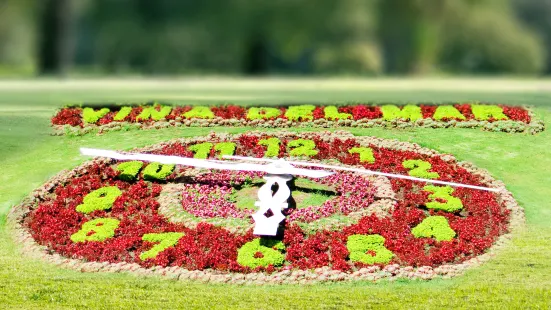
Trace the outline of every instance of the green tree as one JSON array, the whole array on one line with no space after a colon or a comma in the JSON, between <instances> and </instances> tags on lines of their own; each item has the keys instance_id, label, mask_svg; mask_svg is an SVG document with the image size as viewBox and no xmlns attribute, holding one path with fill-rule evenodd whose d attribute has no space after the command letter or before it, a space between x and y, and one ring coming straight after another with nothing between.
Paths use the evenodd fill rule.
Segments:
<instances>
[{"instance_id":1,"label":"green tree","mask_svg":"<svg viewBox=\"0 0 551 310\"><path fill-rule=\"evenodd\" d=\"M525 26L516 18L509 1L486 0L473 2L468 5L464 3L455 6L454 12L447 17L445 27L446 32L444 53L441 60L446 70L459 72L484 73L500 73L533 74L541 72L545 65L545 50L540 40L536 34Z\"/></svg>"},{"instance_id":2,"label":"green tree","mask_svg":"<svg viewBox=\"0 0 551 310\"><path fill-rule=\"evenodd\" d=\"M515 12L523 22L531 29L537 33L545 45L546 52L547 52L545 73L550 74L551 72L551 0L515 0L514 3Z\"/></svg>"},{"instance_id":3,"label":"green tree","mask_svg":"<svg viewBox=\"0 0 551 310\"><path fill-rule=\"evenodd\" d=\"M385 56L384 62L386 71L391 74L408 73L425 73L431 71L437 62L441 47L440 40L442 34L442 26L449 9L449 1L437 0L384 0L379 3L379 28L380 40Z\"/></svg>"},{"instance_id":4,"label":"green tree","mask_svg":"<svg viewBox=\"0 0 551 310\"><path fill-rule=\"evenodd\" d=\"M41 74L66 74L71 66L73 60L74 42L75 4L75 0L44 0L41 4L40 9L39 36L40 40L38 46L38 69Z\"/></svg>"},{"instance_id":5,"label":"green tree","mask_svg":"<svg viewBox=\"0 0 551 310\"><path fill-rule=\"evenodd\" d=\"M34 21L35 5L34 1L28 0L0 0L0 72L4 72L8 74L14 73L29 72L33 71L35 53L34 52L36 36L34 32L35 26Z\"/></svg>"}]
</instances>

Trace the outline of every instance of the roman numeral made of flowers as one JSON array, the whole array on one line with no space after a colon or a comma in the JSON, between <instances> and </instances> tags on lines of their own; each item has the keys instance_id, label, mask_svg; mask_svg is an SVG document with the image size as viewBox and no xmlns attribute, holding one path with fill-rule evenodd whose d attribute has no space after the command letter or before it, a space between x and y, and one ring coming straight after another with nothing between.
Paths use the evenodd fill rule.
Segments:
<instances>
[{"instance_id":1,"label":"roman numeral made of flowers","mask_svg":"<svg viewBox=\"0 0 551 310\"><path fill-rule=\"evenodd\" d=\"M263 178L267 181L258 191L258 201L254 204L260 209L252 215L255 222L255 225L253 233L256 235L266 235L275 236L280 224L285 218L281 211L288 206L287 201L291 193L289 188L287 182L291 180L294 176L282 174L268 174ZM275 193L272 192L272 187L277 184L277 189Z\"/></svg>"}]
</instances>

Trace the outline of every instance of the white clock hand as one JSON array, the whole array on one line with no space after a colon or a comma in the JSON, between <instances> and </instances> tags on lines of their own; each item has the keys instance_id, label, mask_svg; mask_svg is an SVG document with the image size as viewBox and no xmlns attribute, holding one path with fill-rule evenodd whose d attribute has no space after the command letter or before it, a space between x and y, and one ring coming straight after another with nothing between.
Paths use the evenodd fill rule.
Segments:
<instances>
[{"instance_id":1,"label":"white clock hand","mask_svg":"<svg viewBox=\"0 0 551 310\"><path fill-rule=\"evenodd\" d=\"M452 182L429 179L427 179L397 174L387 173L358 168L351 168L339 166L322 164L306 162L296 161L285 161L291 165L304 166L308 166L334 170L348 171L366 174L379 175L388 177L393 178L405 179L415 181L420 181L424 182L444 185L448 185L456 187L461 187L474 189L492 192L498 192L499 189ZM240 156L236 156L224 155L223 158L233 159L253 161L262 162L277 162L282 159L278 160L263 158L257 158Z\"/></svg>"},{"instance_id":2,"label":"white clock hand","mask_svg":"<svg viewBox=\"0 0 551 310\"><path fill-rule=\"evenodd\" d=\"M284 161L277 161L271 164L233 163L216 160L210 160L172 156L151 154L133 153L125 154L110 150L106 150L86 148L80 148L81 154L85 155L111 158L121 160L137 160L153 162L158 162L164 164L174 164L197 167L199 168L225 170L254 171L265 172L271 174L286 174L297 175L315 178L322 178L334 174L334 172L322 170L317 170L298 168L292 166Z\"/></svg>"}]
</instances>

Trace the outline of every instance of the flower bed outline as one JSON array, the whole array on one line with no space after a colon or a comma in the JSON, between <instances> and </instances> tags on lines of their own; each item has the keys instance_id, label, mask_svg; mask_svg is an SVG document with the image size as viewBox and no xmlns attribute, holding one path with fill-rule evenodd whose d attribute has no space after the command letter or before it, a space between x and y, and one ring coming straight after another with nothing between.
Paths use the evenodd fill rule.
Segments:
<instances>
[{"instance_id":1,"label":"flower bed outline","mask_svg":"<svg viewBox=\"0 0 551 310\"><path fill-rule=\"evenodd\" d=\"M301 105L270 107L246 107L234 105L194 106L180 106L151 102L144 105L127 106L109 105L98 105L79 107L66 107L61 109L52 117L51 122L55 135L82 135L90 133L137 129L157 129L171 127L212 127L217 126L279 128L304 127L331 128L349 127L364 128L380 127L401 129L418 127L425 128L480 128L487 131L516 133L523 132L534 134L543 131L545 127L543 121L537 118L532 108L527 106L513 106L493 104L445 103L440 105L428 104L414 104L400 105L390 104L378 105L374 104L326 105Z\"/></svg>"},{"instance_id":2,"label":"flower bed outline","mask_svg":"<svg viewBox=\"0 0 551 310\"><path fill-rule=\"evenodd\" d=\"M498 249L504 245L518 227L523 225L524 219L523 211L505 188L503 183L494 179L485 170L474 167L471 163L457 162L458 166L463 167L468 171L481 177L487 185L500 189L499 197L503 200L510 213L509 232L500 236L487 252L459 264L445 264L434 268L429 266L412 267L412 266L387 265L382 268L378 266L372 266L361 268L353 273L347 273L322 267L311 270L282 270L268 274L261 272L254 272L246 274L238 273L226 273L213 270L189 270L179 267L159 267L145 268L137 264L123 262L114 264L102 262L88 262L78 259L67 258L52 252L43 246L37 244L22 224L25 217L31 211L28 206L41 197L46 197L55 186L67 179L86 172L87 168L96 163L107 162L111 161L98 159L85 163L70 171L62 172L34 192L19 205L13 208L8 217L8 221L16 240L23 244L23 250L26 255L36 256L59 265L82 271L101 271L114 272L127 271L143 275L162 275L183 280L190 279L216 283L229 282L237 284L257 284L270 283L274 284L289 283L312 283L330 281L355 280L369 280L405 278L431 279L437 277L449 277L458 275L468 268L479 265L493 256ZM335 133L321 133L326 136L350 137L371 145L390 147L397 150L413 150L419 154L431 155L439 154L432 150L420 147L414 144L368 137L356 137L344 132ZM212 135L196 139L179 139L197 142L205 141L216 136ZM455 162L454 157L450 155L441 155L446 162ZM152 151L154 147L141 149L140 151ZM316 135L312 133L304 133L306 137ZM223 139L232 135L217 135ZM284 136L288 134L297 135L293 133L277 133ZM261 132L252 134L264 135Z\"/></svg>"}]
</instances>

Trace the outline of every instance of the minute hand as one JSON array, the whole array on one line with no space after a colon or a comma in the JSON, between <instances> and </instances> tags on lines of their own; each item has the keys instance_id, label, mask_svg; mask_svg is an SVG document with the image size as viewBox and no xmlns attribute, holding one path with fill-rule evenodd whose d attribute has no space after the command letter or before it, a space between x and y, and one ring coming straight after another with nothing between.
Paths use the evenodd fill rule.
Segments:
<instances>
[{"instance_id":1,"label":"minute hand","mask_svg":"<svg viewBox=\"0 0 551 310\"><path fill-rule=\"evenodd\" d=\"M276 163L266 165L264 164L242 163L226 163L222 161L201 159L162 155L138 153L131 153L125 154L110 150L95 149L87 148L80 148L81 154L91 156L111 158L121 160L136 160L152 162L158 162L164 164L174 164L209 169L243 171L253 171L264 172L272 174L286 174L297 175L315 178L322 178L334 174L334 172L321 170L317 170L298 168L289 165L281 166Z\"/></svg>"}]
</instances>

